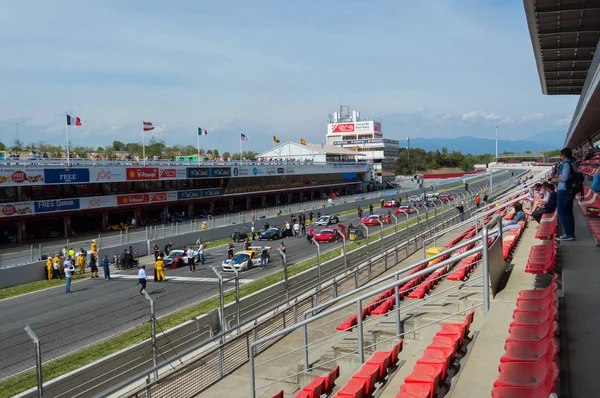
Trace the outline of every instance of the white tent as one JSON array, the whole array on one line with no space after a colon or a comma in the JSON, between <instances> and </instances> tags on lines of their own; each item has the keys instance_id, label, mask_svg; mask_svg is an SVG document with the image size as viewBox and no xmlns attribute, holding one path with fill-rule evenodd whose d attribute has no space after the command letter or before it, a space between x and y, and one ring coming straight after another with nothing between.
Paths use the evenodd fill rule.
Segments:
<instances>
[{"instance_id":1,"label":"white tent","mask_svg":"<svg viewBox=\"0 0 600 398\"><path fill-rule=\"evenodd\" d=\"M288 142L275 146L273 149L265 151L257 156L259 160L264 160L301 161L310 161L316 163L324 163L327 161L355 161L358 156L366 156L363 154L334 145L310 144L312 143L303 144L292 142Z\"/></svg>"}]
</instances>

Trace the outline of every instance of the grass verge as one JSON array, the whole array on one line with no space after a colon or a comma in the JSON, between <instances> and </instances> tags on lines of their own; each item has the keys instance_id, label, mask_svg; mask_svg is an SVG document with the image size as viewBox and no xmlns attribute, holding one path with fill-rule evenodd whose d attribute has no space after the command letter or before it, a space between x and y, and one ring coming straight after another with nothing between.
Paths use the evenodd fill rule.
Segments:
<instances>
[{"instance_id":1,"label":"grass verge","mask_svg":"<svg viewBox=\"0 0 600 398\"><path fill-rule=\"evenodd\" d=\"M9 287L0 290L0 300L25 294L41 290L52 287L61 286L65 286L65 280L64 278L61 280L55 279L38 281L22 285ZM82 280L83 279L90 278L90 273L86 274L76 274L72 276L72 281Z\"/></svg>"}]
</instances>

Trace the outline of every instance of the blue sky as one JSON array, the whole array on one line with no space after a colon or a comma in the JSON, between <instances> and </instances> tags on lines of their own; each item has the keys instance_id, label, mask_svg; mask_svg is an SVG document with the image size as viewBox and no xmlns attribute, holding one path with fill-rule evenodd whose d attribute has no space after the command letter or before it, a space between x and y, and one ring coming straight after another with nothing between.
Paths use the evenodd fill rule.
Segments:
<instances>
[{"instance_id":1,"label":"blue sky","mask_svg":"<svg viewBox=\"0 0 600 398\"><path fill-rule=\"evenodd\" d=\"M323 142L328 115L338 108L342 91L344 104L361 111L363 117L372 115L383 119L383 131L387 138L459 136L493 137L495 123L499 123L502 139L522 139L544 132L566 131L578 98L574 96L542 96L541 89L521 0L404 0L206 1L105 0L100 2L30 0L0 3L0 47L3 55L0 64L0 142L12 142L18 122L22 141L64 144L64 111L81 117L84 125L70 134L74 144L104 145L116 140L141 141L140 120L148 120L159 126L154 134L170 143L196 144L196 125L209 130L209 135L201 138L203 147L237 151L240 130L250 138L243 147L258 150L270 148L272 134L284 141L303 138L310 142Z\"/></svg>"}]
</instances>

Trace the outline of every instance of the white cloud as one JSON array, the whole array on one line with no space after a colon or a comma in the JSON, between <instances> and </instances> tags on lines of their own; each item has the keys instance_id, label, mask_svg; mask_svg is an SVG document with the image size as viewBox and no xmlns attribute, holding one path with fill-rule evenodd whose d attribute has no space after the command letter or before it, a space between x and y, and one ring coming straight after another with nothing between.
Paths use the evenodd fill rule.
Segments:
<instances>
[{"instance_id":1,"label":"white cloud","mask_svg":"<svg viewBox=\"0 0 600 398\"><path fill-rule=\"evenodd\" d=\"M541 112L536 112L538 113L532 113L522 118L521 119L522 122L529 121L538 120L543 118L547 115L546 114Z\"/></svg>"},{"instance_id":2,"label":"white cloud","mask_svg":"<svg viewBox=\"0 0 600 398\"><path fill-rule=\"evenodd\" d=\"M570 117L564 117L566 118L561 118L556 120L555 123L555 125L560 126L566 126L570 124L572 118Z\"/></svg>"},{"instance_id":3,"label":"white cloud","mask_svg":"<svg viewBox=\"0 0 600 398\"><path fill-rule=\"evenodd\" d=\"M489 113L491 114L485 114L481 116L486 120L497 120L502 118L502 116L498 114L494 113Z\"/></svg>"},{"instance_id":4,"label":"white cloud","mask_svg":"<svg viewBox=\"0 0 600 398\"><path fill-rule=\"evenodd\" d=\"M462 120L469 121L467 120L472 120L478 117L479 113L475 111L474 111L463 114L461 115Z\"/></svg>"}]
</instances>

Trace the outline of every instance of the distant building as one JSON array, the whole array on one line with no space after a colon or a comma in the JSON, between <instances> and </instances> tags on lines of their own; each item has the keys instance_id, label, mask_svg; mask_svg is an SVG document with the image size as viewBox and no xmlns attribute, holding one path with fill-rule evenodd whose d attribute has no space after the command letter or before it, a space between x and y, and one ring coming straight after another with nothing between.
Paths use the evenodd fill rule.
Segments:
<instances>
[{"instance_id":1,"label":"distant building","mask_svg":"<svg viewBox=\"0 0 600 398\"><path fill-rule=\"evenodd\" d=\"M396 161L401 149L397 140L385 139L382 132L382 123L380 119L361 119L359 111L350 111L348 106L341 106L339 112L335 112L329 116L329 123L327 127L326 143L332 145L366 155L366 160L372 163L370 173L371 181L383 184L394 180L394 172Z\"/></svg>"}]
</instances>

